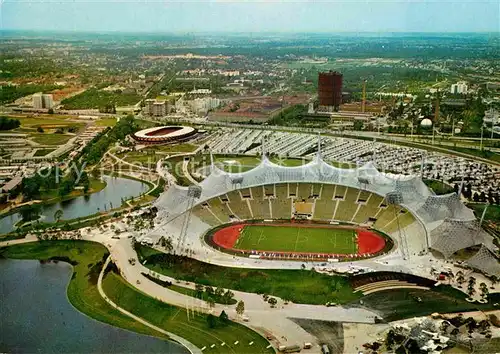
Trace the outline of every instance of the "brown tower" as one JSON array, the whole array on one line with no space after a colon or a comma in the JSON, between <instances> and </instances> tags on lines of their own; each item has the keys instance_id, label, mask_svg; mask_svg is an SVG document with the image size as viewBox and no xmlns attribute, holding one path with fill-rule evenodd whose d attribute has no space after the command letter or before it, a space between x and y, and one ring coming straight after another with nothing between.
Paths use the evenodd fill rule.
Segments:
<instances>
[{"instance_id":1,"label":"brown tower","mask_svg":"<svg viewBox=\"0 0 500 354\"><path fill-rule=\"evenodd\" d=\"M318 80L318 89L319 105L333 108L333 110L338 111L342 100L342 85L343 77L341 73L332 71L327 72L319 73Z\"/></svg>"}]
</instances>

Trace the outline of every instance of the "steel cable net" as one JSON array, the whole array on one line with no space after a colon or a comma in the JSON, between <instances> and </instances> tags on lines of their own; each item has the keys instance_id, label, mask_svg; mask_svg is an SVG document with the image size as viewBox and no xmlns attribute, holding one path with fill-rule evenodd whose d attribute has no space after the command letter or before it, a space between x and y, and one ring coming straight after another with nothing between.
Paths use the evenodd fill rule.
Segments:
<instances>
[{"instance_id":1,"label":"steel cable net","mask_svg":"<svg viewBox=\"0 0 500 354\"><path fill-rule=\"evenodd\" d=\"M500 276L500 264L498 259L494 255L488 248L486 245L482 245L478 252L473 256L466 261L466 262L470 267L475 268L487 274L491 275Z\"/></svg>"},{"instance_id":2,"label":"steel cable net","mask_svg":"<svg viewBox=\"0 0 500 354\"><path fill-rule=\"evenodd\" d=\"M316 156L312 161L304 165L295 167L289 167L277 165L264 156L259 165L248 171L240 173L232 173L226 172L213 165L209 176L199 184L201 188L199 197L193 201L188 195L188 188L174 185L161 195L155 204L159 211L157 222L165 227L169 221L174 219L194 205L198 205L210 199L227 193L233 190L271 184L300 182L305 183L319 183L336 184L369 191L384 197L389 193L399 193L401 205L411 211L423 224L427 233L431 236L431 246L448 257L460 249L483 243L487 245L491 243L485 232L480 229L472 211L465 206L457 195L453 193L441 196L435 196L419 177L398 175L387 173L382 173L370 162L358 168L343 169L328 164L320 156Z\"/></svg>"},{"instance_id":3,"label":"steel cable net","mask_svg":"<svg viewBox=\"0 0 500 354\"><path fill-rule=\"evenodd\" d=\"M481 244L484 244L493 249L492 237L481 228L477 220L466 220L446 219L430 233L431 241L431 248L441 252L447 259L459 250L469 247Z\"/></svg>"},{"instance_id":4,"label":"steel cable net","mask_svg":"<svg viewBox=\"0 0 500 354\"><path fill-rule=\"evenodd\" d=\"M424 222L429 223L447 218L462 220L475 220L475 217L472 211L465 206L461 201L459 196L455 193L444 195L434 195L428 196L422 206L415 211Z\"/></svg>"},{"instance_id":5,"label":"steel cable net","mask_svg":"<svg viewBox=\"0 0 500 354\"><path fill-rule=\"evenodd\" d=\"M242 173L228 173L212 165L210 176L200 183L202 189L200 198L195 202L197 204L236 189L253 187L262 185L292 182L319 183L337 184L359 189L364 189L384 197L389 191L400 190L403 196L403 201L410 206L415 198L421 198L419 205L424 203L424 199L420 196L432 194L427 190L422 191L421 183L425 187L419 178L386 174L379 172L372 163L368 163L361 167L352 169L345 169L332 166L318 157L307 164L296 167L287 167L275 164L263 157L262 163L250 170ZM175 185L172 185L166 192L162 194L155 204L159 211L159 215L163 217L170 216L184 212L188 206L188 188ZM234 183L235 179L239 183Z\"/></svg>"}]
</instances>

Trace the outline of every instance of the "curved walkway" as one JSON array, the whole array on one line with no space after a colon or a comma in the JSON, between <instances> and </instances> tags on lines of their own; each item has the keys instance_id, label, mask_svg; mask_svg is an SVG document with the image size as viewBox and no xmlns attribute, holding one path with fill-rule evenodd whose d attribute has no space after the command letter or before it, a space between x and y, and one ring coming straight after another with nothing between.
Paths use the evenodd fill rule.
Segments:
<instances>
[{"instance_id":1,"label":"curved walkway","mask_svg":"<svg viewBox=\"0 0 500 354\"><path fill-rule=\"evenodd\" d=\"M110 305L115 308L122 313L130 317L136 321L141 323L153 329L154 330L166 335L175 341L179 343L185 347L193 354L200 354L203 352L191 343L183 338L156 326L120 307L115 304L112 300L108 298L104 291L102 287L102 282L104 275L106 269L111 259L110 255L106 260L106 261L99 275L97 286L98 286L98 290L102 298Z\"/></svg>"},{"instance_id":2,"label":"curved walkway","mask_svg":"<svg viewBox=\"0 0 500 354\"><path fill-rule=\"evenodd\" d=\"M188 169L189 160L183 160L182 169L184 175L192 184L197 185L199 184L191 175Z\"/></svg>"}]
</instances>

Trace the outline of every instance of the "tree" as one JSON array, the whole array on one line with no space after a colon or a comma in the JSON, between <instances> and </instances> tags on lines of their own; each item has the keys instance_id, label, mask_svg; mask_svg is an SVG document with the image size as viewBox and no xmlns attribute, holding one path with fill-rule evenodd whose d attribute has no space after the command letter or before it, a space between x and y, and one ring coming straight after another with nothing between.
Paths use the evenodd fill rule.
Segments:
<instances>
[{"instance_id":1,"label":"tree","mask_svg":"<svg viewBox=\"0 0 500 354\"><path fill-rule=\"evenodd\" d=\"M204 288L203 285L199 284L195 284L196 297L201 298L203 293Z\"/></svg>"},{"instance_id":2,"label":"tree","mask_svg":"<svg viewBox=\"0 0 500 354\"><path fill-rule=\"evenodd\" d=\"M58 222L59 222L63 215L63 210L59 209L54 213L54 219Z\"/></svg>"},{"instance_id":3,"label":"tree","mask_svg":"<svg viewBox=\"0 0 500 354\"><path fill-rule=\"evenodd\" d=\"M215 306L215 302L212 297L209 296L206 301L210 308L211 309L213 309Z\"/></svg>"},{"instance_id":4,"label":"tree","mask_svg":"<svg viewBox=\"0 0 500 354\"><path fill-rule=\"evenodd\" d=\"M244 313L245 309L245 305L243 301L241 299L237 304L236 309L236 313L241 316Z\"/></svg>"},{"instance_id":5,"label":"tree","mask_svg":"<svg viewBox=\"0 0 500 354\"><path fill-rule=\"evenodd\" d=\"M229 304L230 303L232 298L234 297L234 293L232 291L228 290L223 294L223 301L225 304Z\"/></svg>"},{"instance_id":6,"label":"tree","mask_svg":"<svg viewBox=\"0 0 500 354\"><path fill-rule=\"evenodd\" d=\"M214 296L221 297L222 297L224 293L224 289L223 289L219 287L218 286L215 290L214 294L216 295Z\"/></svg>"},{"instance_id":7,"label":"tree","mask_svg":"<svg viewBox=\"0 0 500 354\"><path fill-rule=\"evenodd\" d=\"M353 129L357 131L359 131L363 129L363 122L359 120L355 120L353 125Z\"/></svg>"},{"instance_id":8,"label":"tree","mask_svg":"<svg viewBox=\"0 0 500 354\"><path fill-rule=\"evenodd\" d=\"M214 293L214 289L210 286L205 286L205 292L209 295L213 295Z\"/></svg>"},{"instance_id":9,"label":"tree","mask_svg":"<svg viewBox=\"0 0 500 354\"><path fill-rule=\"evenodd\" d=\"M215 328L217 324L217 320L215 316L211 314L208 314L207 319L207 321L209 328Z\"/></svg>"},{"instance_id":10,"label":"tree","mask_svg":"<svg viewBox=\"0 0 500 354\"><path fill-rule=\"evenodd\" d=\"M277 302L276 298L270 297L268 300L268 302L271 306L273 308L276 306Z\"/></svg>"},{"instance_id":11,"label":"tree","mask_svg":"<svg viewBox=\"0 0 500 354\"><path fill-rule=\"evenodd\" d=\"M497 276L493 275L490 280L491 280L492 287L490 288L494 288L497 283L498 283L499 279Z\"/></svg>"},{"instance_id":12,"label":"tree","mask_svg":"<svg viewBox=\"0 0 500 354\"><path fill-rule=\"evenodd\" d=\"M229 319L227 313L223 310L219 316L219 322L225 325L229 322Z\"/></svg>"},{"instance_id":13,"label":"tree","mask_svg":"<svg viewBox=\"0 0 500 354\"><path fill-rule=\"evenodd\" d=\"M38 204L32 204L24 207L20 209L20 213L23 221L29 221L38 219L41 211L41 206Z\"/></svg>"},{"instance_id":14,"label":"tree","mask_svg":"<svg viewBox=\"0 0 500 354\"><path fill-rule=\"evenodd\" d=\"M44 129L43 128L39 126L37 129L37 132L40 133L44 133Z\"/></svg>"},{"instance_id":15,"label":"tree","mask_svg":"<svg viewBox=\"0 0 500 354\"><path fill-rule=\"evenodd\" d=\"M162 247L163 247L168 251L166 252L171 252L173 249L173 245L172 240L169 236L168 238L162 237L161 239L161 243Z\"/></svg>"}]
</instances>

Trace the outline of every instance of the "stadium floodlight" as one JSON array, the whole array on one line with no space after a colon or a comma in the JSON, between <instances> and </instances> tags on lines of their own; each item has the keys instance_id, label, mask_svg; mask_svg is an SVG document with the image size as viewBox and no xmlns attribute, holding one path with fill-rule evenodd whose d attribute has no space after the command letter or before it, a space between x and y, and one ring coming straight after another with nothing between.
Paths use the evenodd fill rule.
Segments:
<instances>
[{"instance_id":1,"label":"stadium floodlight","mask_svg":"<svg viewBox=\"0 0 500 354\"><path fill-rule=\"evenodd\" d=\"M358 182L361 184L367 185L370 184L370 180L366 177L358 177Z\"/></svg>"},{"instance_id":2,"label":"stadium floodlight","mask_svg":"<svg viewBox=\"0 0 500 354\"><path fill-rule=\"evenodd\" d=\"M240 184L240 186L243 182L243 177L234 177L231 179L231 183L234 185L236 185Z\"/></svg>"},{"instance_id":3,"label":"stadium floodlight","mask_svg":"<svg viewBox=\"0 0 500 354\"><path fill-rule=\"evenodd\" d=\"M392 192L388 192L385 197L386 200L389 205L400 205L402 202L403 204L403 196L401 192L399 191L390 191Z\"/></svg>"}]
</instances>

